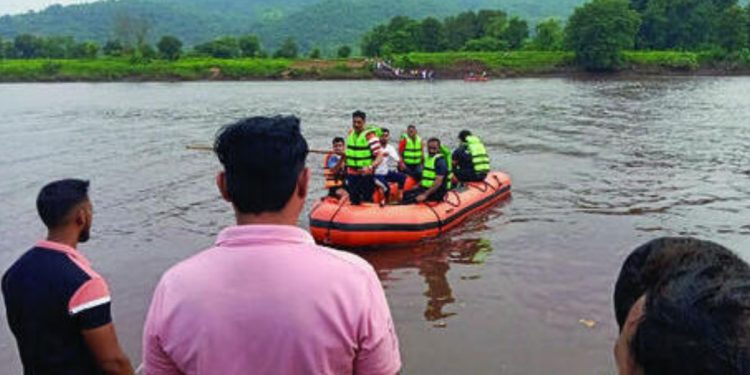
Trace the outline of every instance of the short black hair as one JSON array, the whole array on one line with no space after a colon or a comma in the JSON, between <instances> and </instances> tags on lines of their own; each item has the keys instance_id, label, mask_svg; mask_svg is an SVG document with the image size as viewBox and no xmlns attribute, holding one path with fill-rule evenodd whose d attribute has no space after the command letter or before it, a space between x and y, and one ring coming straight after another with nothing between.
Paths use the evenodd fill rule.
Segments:
<instances>
[{"instance_id":1,"label":"short black hair","mask_svg":"<svg viewBox=\"0 0 750 375\"><path fill-rule=\"evenodd\" d=\"M632 307L631 300L635 301L645 294L646 300L643 314L630 344L630 349L636 364L645 375L664 374L685 374L689 375L708 374L745 374L750 364L750 323L750 266L729 250L716 243L689 238L662 238L650 242L636 249L626 261L617 284L615 295L616 313L619 319L621 314L618 310Z\"/></svg>"},{"instance_id":2,"label":"short black hair","mask_svg":"<svg viewBox=\"0 0 750 375\"><path fill-rule=\"evenodd\" d=\"M472 135L472 133L468 130L463 130L459 132L459 140L462 142L466 142L466 139L467 137Z\"/></svg>"},{"instance_id":3,"label":"short black hair","mask_svg":"<svg viewBox=\"0 0 750 375\"><path fill-rule=\"evenodd\" d=\"M616 319L621 331L633 305L643 294L657 282L656 278L668 271L672 266L696 251L711 252L710 254L725 254L729 251L720 245L710 242L687 237L663 237L648 242L634 249L623 263L616 283L613 298Z\"/></svg>"},{"instance_id":4,"label":"short black hair","mask_svg":"<svg viewBox=\"0 0 750 375\"><path fill-rule=\"evenodd\" d=\"M440 147L441 143L440 139L439 139L435 137L431 137L433 138L429 138L427 143L429 144L429 143L433 142L437 142Z\"/></svg>"},{"instance_id":5,"label":"short black hair","mask_svg":"<svg viewBox=\"0 0 750 375\"><path fill-rule=\"evenodd\" d=\"M332 144L341 143L345 143L345 141L343 137L334 137L332 141Z\"/></svg>"},{"instance_id":6,"label":"short black hair","mask_svg":"<svg viewBox=\"0 0 750 375\"><path fill-rule=\"evenodd\" d=\"M214 145L214 150L225 169L227 190L229 197L239 212L257 214L264 212L277 212L284 208L296 188L299 175L304 167L308 153L308 145L300 130L300 120L293 116L277 116L273 117L250 117L224 127L217 133Z\"/></svg>"},{"instance_id":7,"label":"short black hair","mask_svg":"<svg viewBox=\"0 0 750 375\"><path fill-rule=\"evenodd\" d=\"M381 128L381 133L389 133L390 135L390 130L387 128Z\"/></svg>"},{"instance_id":8,"label":"short black hair","mask_svg":"<svg viewBox=\"0 0 750 375\"><path fill-rule=\"evenodd\" d=\"M362 110L358 110L354 112L353 111L352 117L355 118L360 118L364 120L366 120L366 116L365 112L361 111Z\"/></svg>"},{"instance_id":9,"label":"short black hair","mask_svg":"<svg viewBox=\"0 0 750 375\"><path fill-rule=\"evenodd\" d=\"M75 207L88 199L89 181L77 179L64 179L49 183L42 188L37 197L36 203L38 214L48 229L52 229L62 224L65 218L71 211Z\"/></svg>"},{"instance_id":10,"label":"short black hair","mask_svg":"<svg viewBox=\"0 0 750 375\"><path fill-rule=\"evenodd\" d=\"M412 124L411 124L407 126L407 129L412 129L416 130L416 126Z\"/></svg>"}]
</instances>

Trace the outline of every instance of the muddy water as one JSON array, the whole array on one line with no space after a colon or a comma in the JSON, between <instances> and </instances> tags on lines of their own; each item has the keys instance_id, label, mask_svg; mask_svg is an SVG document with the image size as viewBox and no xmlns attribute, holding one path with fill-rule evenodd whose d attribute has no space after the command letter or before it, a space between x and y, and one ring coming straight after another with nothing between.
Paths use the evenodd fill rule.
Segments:
<instances>
[{"instance_id":1,"label":"muddy water","mask_svg":"<svg viewBox=\"0 0 750 375\"><path fill-rule=\"evenodd\" d=\"M150 294L161 273L172 264L209 245L217 232L233 220L228 206L221 202L212 181L219 164L208 154L185 151L185 144L209 141L218 127L240 117L258 114L292 113L303 118L304 133L313 147L325 147L333 135L342 135L349 123L348 113L359 108L368 112L371 120L397 133L409 123L416 123L424 136L439 136L452 145L459 129L471 128L485 139L495 167L509 172L513 179L513 200L475 217L448 236L416 245L361 253L377 268L386 290L401 341L406 374L614 374L611 351L615 330L611 308L612 287L619 265L632 247L661 235L691 235L720 242L750 260L750 105L750 78L665 78L622 80L521 79L474 84L459 82L422 83L350 82L0 85L0 268L4 269L44 232L34 210L35 194L47 180L73 176L91 179L96 214L92 241L81 247L101 274L108 278L114 295L114 315L121 340L134 362L139 362L141 329ZM0 374L20 373L15 344L4 320L0 324ZM321 160L311 155L310 165L317 167ZM582 324L581 320L594 321L593 328Z\"/></svg>"}]
</instances>

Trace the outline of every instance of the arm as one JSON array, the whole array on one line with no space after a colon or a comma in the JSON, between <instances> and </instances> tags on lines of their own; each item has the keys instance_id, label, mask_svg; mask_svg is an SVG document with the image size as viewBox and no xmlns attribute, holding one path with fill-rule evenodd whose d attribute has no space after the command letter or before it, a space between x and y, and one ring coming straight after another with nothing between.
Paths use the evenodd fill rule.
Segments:
<instances>
[{"instance_id":1,"label":"arm","mask_svg":"<svg viewBox=\"0 0 750 375\"><path fill-rule=\"evenodd\" d=\"M177 366L167 353L163 350L161 333L165 287L163 278L157 286L145 321L142 347L143 355L144 375L178 375L182 374Z\"/></svg>"},{"instance_id":2,"label":"arm","mask_svg":"<svg viewBox=\"0 0 750 375\"><path fill-rule=\"evenodd\" d=\"M375 156L373 163L370 165L369 170L370 173L382 163L385 154L380 144L379 138L373 133L370 133L367 138L371 153Z\"/></svg>"},{"instance_id":3,"label":"arm","mask_svg":"<svg viewBox=\"0 0 750 375\"><path fill-rule=\"evenodd\" d=\"M358 328L358 349L354 362L354 373L361 375L393 375L399 372L401 365L399 343L386 298L382 287L373 269L369 269L365 281L366 289L362 295L367 296L362 305L363 309Z\"/></svg>"},{"instance_id":4,"label":"arm","mask_svg":"<svg viewBox=\"0 0 750 375\"><path fill-rule=\"evenodd\" d=\"M418 196L417 195L416 201L419 203L426 201L428 197L439 189L442 185L445 179L445 176L441 175L437 175L435 179L433 186L432 186L426 191Z\"/></svg>"},{"instance_id":5,"label":"arm","mask_svg":"<svg viewBox=\"0 0 750 375\"><path fill-rule=\"evenodd\" d=\"M105 374L120 375L133 375L134 371L130 362L120 347L113 324L111 323L97 328L81 330L85 342L98 364Z\"/></svg>"}]
</instances>

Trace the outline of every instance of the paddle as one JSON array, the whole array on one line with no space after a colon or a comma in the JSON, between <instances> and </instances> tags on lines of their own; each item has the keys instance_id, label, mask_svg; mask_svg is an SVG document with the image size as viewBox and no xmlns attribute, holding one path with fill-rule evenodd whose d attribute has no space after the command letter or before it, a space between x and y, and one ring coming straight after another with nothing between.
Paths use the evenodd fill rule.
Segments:
<instances>
[{"instance_id":1,"label":"paddle","mask_svg":"<svg viewBox=\"0 0 750 375\"><path fill-rule=\"evenodd\" d=\"M213 151L213 147L206 145L202 145L194 144L192 145L188 145L187 144L186 149L190 150L203 151ZM315 154L320 154L324 155L330 153L331 151L326 150L314 149L310 149L309 152Z\"/></svg>"}]
</instances>

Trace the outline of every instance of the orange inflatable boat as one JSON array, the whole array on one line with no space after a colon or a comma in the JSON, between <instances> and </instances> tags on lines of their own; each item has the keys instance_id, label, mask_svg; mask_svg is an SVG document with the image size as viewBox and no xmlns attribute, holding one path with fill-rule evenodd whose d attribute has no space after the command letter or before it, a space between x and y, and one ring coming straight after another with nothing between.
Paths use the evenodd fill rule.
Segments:
<instances>
[{"instance_id":1,"label":"orange inflatable boat","mask_svg":"<svg viewBox=\"0 0 750 375\"><path fill-rule=\"evenodd\" d=\"M442 202L407 205L390 205L382 206L378 204L366 203L356 206L351 205L347 200L340 201L334 198L324 198L313 206L310 215L310 231L318 243L344 247L360 247L415 242L425 238L435 237L455 227L468 217L510 197L511 191L511 181L509 175L499 172L490 172L484 182L473 182L449 191Z\"/></svg>"}]
</instances>

